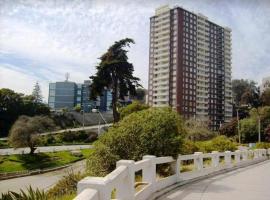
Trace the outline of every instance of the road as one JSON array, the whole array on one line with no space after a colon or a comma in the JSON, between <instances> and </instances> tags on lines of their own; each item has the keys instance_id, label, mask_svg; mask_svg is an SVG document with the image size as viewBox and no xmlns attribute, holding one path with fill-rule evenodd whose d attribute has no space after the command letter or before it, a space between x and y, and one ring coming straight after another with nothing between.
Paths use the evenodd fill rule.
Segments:
<instances>
[{"instance_id":1,"label":"road","mask_svg":"<svg viewBox=\"0 0 270 200\"><path fill-rule=\"evenodd\" d=\"M108 127L112 125L113 124L102 124L100 125L88 126L76 128L64 129L56 131L42 133L39 135L44 135L55 134L69 131L74 132L74 131L89 130L96 129L100 128L100 129L104 127ZM0 138L0 140L5 141L9 139L6 137L2 138Z\"/></svg>"},{"instance_id":2,"label":"road","mask_svg":"<svg viewBox=\"0 0 270 200\"><path fill-rule=\"evenodd\" d=\"M65 145L61 146L51 146L37 147L35 153L46 152L64 151L71 150L87 149L92 148L92 145ZM29 148L18 148L16 149L12 148L9 148L5 149L0 149L0 155L4 155L19 154L27 154L31 151L30 150Z\"/></svg>"},{"instance_id":3,"label":"road","mask_svg":"<svg viewBox=\"0 0 270 200\"><path fill-rule=\"evenodd\" d=\"M174 190L159 198L159 200L269 200L270 198L270 161L265 161L265 162L251 166L246 168L240 169L227 173L204 180L200 181L177 188Z\"/></svg>"},{"instance_id":4,"label":"road","mask_svg":"<svg viewBox=\"0 0 270 200\"><path fill-rule=\"evenodd\" d=\"M22 189L26 189L27 188L31 185L32 188L37 188L47 190L59 181L63 176L68 174L68 172L72 171L76 172L83 171L85 170L86 162L85 160L74 163L71 167L70 167L56 171L42 174L17 178L5 180L0 181L0 194L8 192L9 190L13 191L18 192Z\"/></svg>"}]
</instances>

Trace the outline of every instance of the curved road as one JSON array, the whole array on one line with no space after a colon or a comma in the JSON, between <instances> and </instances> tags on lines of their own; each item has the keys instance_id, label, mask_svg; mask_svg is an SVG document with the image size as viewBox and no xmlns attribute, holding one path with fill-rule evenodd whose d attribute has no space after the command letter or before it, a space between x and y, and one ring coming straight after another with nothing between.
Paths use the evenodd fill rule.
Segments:
<instances>
[{"instance_id":1,"label":"curved road","mask_svg":"<svg viewBox=\"0 0 270 200\"><path fill-rule=\"evenodd\" d=\"M21 188L22 189L26 189L27 188L31 185L32 188L36 188L43 189L47 190L48 189L58 182L63 176L69 174L67 173L73 170L75 172L84 171L86 166L86 162L87 161L83 160L75 163L71 166L67 168L56 171L31 176L27 176L18 178L16 178L5 180L0 181L0 194L7 192L10 190L12 191L19 192Z\"/></svg>"},{"instance_id":2,"label":"curved road","mask_svg":"<svg viewBox=\"0 0 270 200\"><path fill-rule=\"evenodd\" d=\"M204 180L200 181L177 188L170 192L157 199L162 200L269 200L270 198L270 161L265 161L265 162L248 167L240 169L227 173L220 175Z\"/></svg>"},{"instance_id":3,"label":"curved road","mask_svg":"<svg viewBox=\"0 0 270 200\"><path fill-rule=\"evenodd\" d=\"M90 145L63 145L61 146L49 146L37 147L35 153L48 152L66 151L78 150L85 149L90 149L94 146ZM30 150L27 146L27 148L18 148L16 149L12 148L0 149L0 155L4 155L21 154L27 154L31 151Z\"/></svg>"}]
</instances>

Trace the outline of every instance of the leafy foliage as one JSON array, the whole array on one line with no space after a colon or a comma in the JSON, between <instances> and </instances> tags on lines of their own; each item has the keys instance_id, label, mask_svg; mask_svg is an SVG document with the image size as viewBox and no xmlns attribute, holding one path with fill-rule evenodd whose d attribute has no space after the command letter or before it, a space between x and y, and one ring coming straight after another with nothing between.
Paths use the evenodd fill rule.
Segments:
<instances>
[{"instance_id":1,"label":"leafy foliage","mask_svg":"<svg viewBox=\"0 0 270 200\"><path fill-rule=\"evenodd\" d=\"M42 190L37 189L35 190L30 186L31 187L27 188L27 191L22 190L21 189L19 193L11 191L10 191L6 193L2 194L1 199L2 200L48 200L46 193Z\"/></svg>"},{"instance_id":2,"label":"leafy foliage","mask_svg":"<svg viewBox=\"0 0 270 200\"><path fill-rule=\"evenodd\" d=\"M215 133L210 130L209 129L207 123L193 119L190 119L185 122L185 123L187 131L187 135L186 138L190 140L195 141L208 140L213 138L217 135Z\"/></svg>"},{"instance_id":3,"label":"leafy foliage","mask_svg":"<svg viewBox=\"0 0 270 200\"><path fill-rule=\"evenodd\" d=\"M76 105L74 108L74 109L76 112L80 112L82 109L80 105Z\"/></svg>"},{"instance_id":4,"label":"leafy foliage","mask_svg":"<svg viewBox=\"0 0 270 200\"><path fill-rule=\"evenodd\" d=\"M259 88L257 87L255 82L253 81L241 79L235 79L232 81L232 85L233 99L236 106L240 106L242 104L250 105L253 107L257 107L260 105L259 96Z\"/></svg>"},{"instance_id":5,"label":"leafy foliage","mask_svg":"<svg viewBox=\"0 0 270 200\"><path fill-rule=\"evenodd\" d=\"M42 95L39 83L37 81L36 84L34 86L32 93L33 99L34 97L34 102L37 103L42 103L42 97L43 99Z\"/></svg>"},{"instance_id":6,"label":"leafy foliage","mask_svg":"<svg viewBox=\"0 0 270 200\"><path fill-rule=\"evenodd\" d=\"M120 99L124 100L124 97L129 94L133 96L136 92L135 87L140 86L138 82L139 78L133 76L134 68L132 64L128 62L127 52L129 52L123 48L129 47L131 43L134 43L133 39L127 38L116 42L101 56L99 65L95 67L97 70L96 75L89 77L92 81L91 88L91 98L94 99L98 96L102 95L104 88L108 89L112 91L112 106L115 123L119 120L119 113L117 112L117 108L118 100Z\"/></svg>"},{"instance_id":7,"label":"leafy foliage","mask_svg":"<svg viewBox=\"0 0 270 200\"><path fill-rule=\"evenodd\" d=\"M245 118L240 121L240 132L242 140L242 142L246 143L251 142L258 141L258 136L257 121L255 119L251 118Z\"/></svg>"},{"instance_id":8,"label":"leafy foliage","mask_svg":"<svg viewBox=\"0 0 270 200\"><path fill-rule=\"evenodd\" d=\"M87 175L79 173L74 173L73 171L69 171L67 175L66 175L61 179L58 182L54 187L48 190L47 194L50 199L58 199L63 196L72 194L76 193L77 189L77 183Z\"/></svg>"},{"instance_id":9,"label":"leafy foliage","mask_svg":"<svg viewBox=\"0 0 270 200\"><path fill-rule=\"evenodd\" d=\"M209 141L200 142L196 142L196 144L200 152L211 153L209 152L216 151L223 152L229 150L229 151L233 151L237 149L237 144L230 139L225 136L219 136Z\"/></svg>"},{"instance_id":10,"label":"leafy foliage","mask_svg":"<svg viewBox=\"0 0 270 200\"><path fill-rule=\"evenodd\" d=\"M24 96L23 94L16 93L13 91L9 89L3 88L4 89L0 89L0 136L7 136L8 133L12 125L17 119L20 115L26 115L30 116L39 115L49 115L50 113L49 107L47 105L40 103L34 101L34 97L32 95L28 95Z\"/></svg>"},{"instance_id":11,"label":"leafy foliage","mask_svg":"<svg viewBox=\"0 0 270 200\"><path fill-rule=\"evenodd\" d=\"M260 125L261 131L261 138L264 142L267 136L267 127L269 126L270 122L270 107L268 106L264 106L266 107L261 107L257 109L255 108L251 109L249 115L251 116L248 118L242 119L240 122L240 127L241 127L240 131L241 135L244 140L244 142L254 142L258 141L258 120L260 120L261 126Z\"/></svg>"},{"instance_id":12,"label":"leafy foliage","mask_svg":"<svg viewBox=\"0 0 270 200\"><path fill-rule=\"evenodd\" d=\"M148 105L140 103L139 101L133 101L131 105L130 103L128 106L123 107L119 109L120 117L122 119L128 115L134 112L136 112L146 109L150 108L149 107Z\"/></svg>"},{"instance_id":13,"label":"leafy foliage","mask_svg":"<svg viewBox=\"0 0 270 200\"><path fill-rule=\"evenodd\" d=\"M38 116L34 117L20 116L19 118L14 124L11 129L9 137L9 141L15 148L24 147L29 147L30 149L30 154L33 154L36 148L36 145L38 145L40 141L39 138L39 133L41 133L54 127L54 125L53 121L49 118L45 116Z\"/></svg>"},{"instance_id":14,"label":"leafy foliage","mask_svg":"<svg viewBox=\"0 0 270 200\"><path fill-rule=\"evenodd\" d=\"M131 97L131 98L136 100L142 103L145 103L145 96L147 92L148 91L142 88L137 88L136 91L136 95Z\"/></svg>"},{"instance_id":15,"label":"leafy foliage","mask_svg":"<svg viewBox=\"0 0 270 200\"><path fill-rule=\"evenodd\" d=\"M182 120L178 114L169 108L151 108L138 112L132 113L126 117L117 124L110 128L107 133L100 137L100 138L94 145L94 150L88 160L88 170L91 175L100 176L105 175L115 168L116 161L123 159L141 160L143 155L170 156L175 156L179 153L185 132Z\"/></svg>"},{"instance_id":16,"label":"leafy foliage","mask_svg":"<svg viewBox=\"0 0 270 200\"><path fill-rule=\"evenodd\" d=\"M233 118L230 122L224 124L220 127L219 132L222 135L224 135L228 137L235 137L238 133L237 134L237 129L238 123L237 118Z\"/></svg>"},{"instance_id":17,"label":"leafy foliage","mask_svg":"<svg viewBox=\"0 0 270 200\"><path fill-rule=\"evenodd\" d=\"M270 106L270 88L266 89L262 94L261 97L261 101L263 106Z\"/></svg>"}]
</instances>

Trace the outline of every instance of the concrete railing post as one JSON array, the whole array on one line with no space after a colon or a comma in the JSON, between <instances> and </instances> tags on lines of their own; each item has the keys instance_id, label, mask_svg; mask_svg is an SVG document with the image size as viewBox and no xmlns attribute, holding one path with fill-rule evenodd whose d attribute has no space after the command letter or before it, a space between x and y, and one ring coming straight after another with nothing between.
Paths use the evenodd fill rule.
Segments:
<instances>
[{"instance_id":1,"label":"concrete railing post","mask_svg":"<svg viewBox=\"0 0 270 200\"><path fill-rule=\"evenodd\" d=\"M267 151L268 156L270 156L270 148L268 148Z\"/></svg>"},{"instance_id":2,"label":"concrete railing post","mask_svg":"<svg viewBox=\"0 0 270 200\"><path fill-rule=\"evenodd\" d=\"M219 166L219 157L218 153L220 152L217 151L212 151L212 161L211 166L215 168Z\"/></svg>"},{"instance_id":3,"label":"concrete railing post","mask_svg":"<svg viewBox=\"0 0 270 200\"><path fill-rule=\"evenodd\" d=\"M132 160L121 160L116 163L116 167L122 166L126 166L128 170L128 174L121 182L121 184L119 188L117 188L117 194L116 192L117 198L118 199L124 200L128 199L132 200L134 199L135 191L134 185L135 183L135 169L134 171L135 162Z\"/></svg>"},{"instance_id":4,"label":"concrete railing post","mask_svg":"<svg viewBox=\"0 0 270 200\"><path fill-rule=\"evenodd\" d=\"M240 152L240 150L236 150L235 153L235 162L236 164L240 163L241 150Z\"/></svg>"},{"instance_id":5,"label":"concrete railing post","mask_svg":"<svg viewBox=\"0 0 270 200\"><path fill-rule=\"evenodd\" d=\"M242 160L245 161L248 159L248 151L246 150L244 150L241 152L242 156Z\"/></svg>"},{"instance_id":6,"label":"concrete railing post","mask_svg":"<svg viewBox=\"0 0 270 200\"><path fill-rule=\"evenodd\" d=\"M181 180L180 176L181 174L180 169L181 171L181 163L180 156L181 156L180 154L177 158L176 163L176 170L177 182L180 182Z\"/></svg>"},{"instance_id":7,"label":"concrete railing post","mask_svg":"<svg viewBox=\"0 0 270 200\"><path fill-rule=\"evenodd\" d=\"M258 159L259 157L259 151L260 150L256 149L254 151L254 159Z\"/></svg>"},{"instance_id":8,"label":"concrete railing post","mask_svg":"<svg viewBox=\"0 0 270 200\"><path fill-rule=\"evenodd\" d=\"M155 162L156 156L148 155L144 156L143 155L143 160L149 160L149 163L148 167L142 169L142 176L143 176L142 178L143 182L148 182L146 183L151 184L151 191L152 193L156 191L156 164Z\"/></svg>"},{"instance_id":9,"label":"concrete railing post","mask_svg":"<svg viewBox=\"0 0 270 200\"><path fill-rule=\"evenodd\" d=\"M195 152L194 155L195 155L194 164L196 170L198 170L198 171L203 169L203 159L202 154L204 153L200 152Z\"/></svg>"},{"instance_id":10,"label":"concrete railing post","mask_svg":"<svg viewBox=\"0 0 270 200\"><path fill-rule=\"evenodd\" d=\"M225 151L225 165L227 166L231 166L232 162L231 164L231 151Z\"/></svg>"},{"instance_id":11,"label":"concrete railing post","mask_svg":"<svg viewBox=\"0 0 270 200\"><path fill-rule=\"evenodd\" d=\"M80 194L84 190L90 188L96 190L98 194L98 200L104 200L111 199L111 192L110 188L106 187L106 186L104 182L103 178L97 177L87 177L78 182L77 187L77 193Z\"/></svg>"}]
</instances>

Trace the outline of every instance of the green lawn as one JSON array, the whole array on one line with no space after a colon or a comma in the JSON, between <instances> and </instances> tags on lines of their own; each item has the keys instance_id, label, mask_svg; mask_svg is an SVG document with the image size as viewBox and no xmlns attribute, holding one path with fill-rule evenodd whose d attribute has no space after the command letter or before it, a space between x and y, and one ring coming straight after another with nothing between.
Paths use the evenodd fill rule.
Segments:
<instances>
[{"instance_id":1,"label":"green lawn","mask_svg":"<svg viewBox=\"0 0 270 200\"><path fill-rule=\"evenodd\" d=\"M72 155L69 151L56 152L52 153L40 153L32 155L26 154L22 155L18 155L0 156L0 173L7 172L12 172L26 170L42 169L56 167L62 166L82 159L87 157L91 152L93 150L87 149L83 149L85 150L81 150L81 151L83 155L81 156L76 156Z\"/></svg>"}]
</instances>

